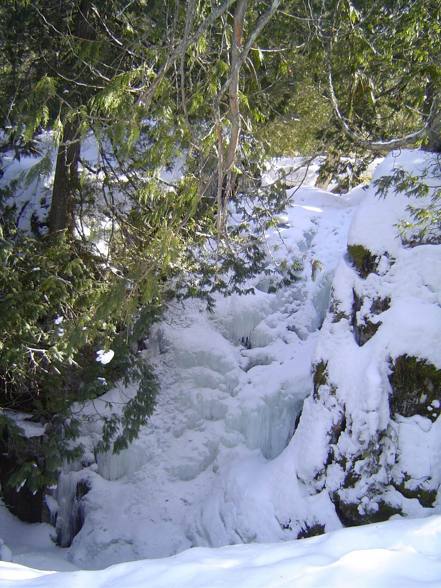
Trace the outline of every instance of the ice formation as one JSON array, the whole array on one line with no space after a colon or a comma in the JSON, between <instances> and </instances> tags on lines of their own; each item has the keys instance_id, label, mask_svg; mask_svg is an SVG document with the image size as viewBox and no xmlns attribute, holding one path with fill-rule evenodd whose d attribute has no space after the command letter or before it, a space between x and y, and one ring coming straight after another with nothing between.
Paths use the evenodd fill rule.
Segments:
<instances>
[{"instance_id":1,"label":"ice formation","mask_svg":"<svg viewBox=\"0 0 441 588\"><path fill-rule=\"evenodd\" d=\"M95 567L134 558L167 556L193 546L296 538L303 526L294 520L295 504L302 507L312 525L317 522L314 512L321 501L335 529L340 524L326 502L314 496L305 501L297 477L289 445L305 397L312 392L311 364L319 331L327 311L333 274L345 250L347 232L360 195L342 197L305 187L294 194L294 201L277 233L267 237L272 263L300 261L303 267L298 282L270 292L262 275L254 280L255 294L219 298L213 313L208 313L203 304L195 301L172 305L161 322L153 328L144 354L158 375L161 389L156 410L137 441L119 456L108 454L98 456L95 463L79 472L72 473L70 490L60 489L59 499L78 512L78 500L72 488L82 476L91 488L80 499L83 525L70 548L70 556L77 565ZM72 518L64 514L57 523L60 536L73 535Z\"/></svg>"}]
</instances>

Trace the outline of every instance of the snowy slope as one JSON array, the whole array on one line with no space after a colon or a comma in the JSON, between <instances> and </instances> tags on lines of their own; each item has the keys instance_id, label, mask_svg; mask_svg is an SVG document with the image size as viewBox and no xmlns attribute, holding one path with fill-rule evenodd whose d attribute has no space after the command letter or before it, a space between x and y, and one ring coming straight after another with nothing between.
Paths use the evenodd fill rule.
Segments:
<instances>
[{"instance_id":1,"label":"snowy slope","mask_svg":"<svg viewBox=\"0 0 441 588\"><path fill-rule=\"evenodd\" d=\"M0 561L13 561L18 564L22 564L33 568L66 571L78 569L77 567L66 560L66 550L56 547L51 538L55 529L49 524L31 524L22 522L11 514L0 499ZM3 577L0 571L0 587Z\"/></svg>"},{"instance_id":2,"label":"snowy slope","mask_svg":"<svg viewBox=\"0 0 441 588\"><path fill-rule=\"evenodd\" d=\"M359 588L399 588L436 587L441 585L441 517L431 517L424 520L400 520L358 528L346 529L318 537L280 544L242 545L230 546L218 549L196 548L167 559L133 562L116 565L104 570L56 573L36 570L0 561L0 585L4 588L100 588L145 588L270 588L343 588L355 586Z\"/></svg>"}]
</instances>

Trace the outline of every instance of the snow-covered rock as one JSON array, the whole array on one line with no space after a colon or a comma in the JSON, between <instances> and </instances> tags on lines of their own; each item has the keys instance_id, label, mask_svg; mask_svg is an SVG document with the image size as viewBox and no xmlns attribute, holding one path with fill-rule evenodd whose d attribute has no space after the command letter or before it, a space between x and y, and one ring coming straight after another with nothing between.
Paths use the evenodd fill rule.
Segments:
<instances>
[{"instance_id":1,"label":"snow-covered rock","mask_svg":"<svg viewBox=\"0 0 441 588\"><path fill-rule=\"evenodd\" d=\"M321 330L315 355L314 393L306 400L299 426L292 442L299 477L309 494L326 492L343 524L357 524L386 519L393 514L424 515L438 504L437 495L441 485L441 421L440 416L441 399L441 244L405 244L399 236L397 225L409 217L409 204L425 204L419 200L395 193L392 186L384 199L379 199L372 184L357 211L349 231L348 254L340 263L333 282L331 310ZM375 178L390 174L397 166L414 174L424 173L433 156L419 151L406 151L389 155L376 171ZM428 175L427 181L430 186L434 179Z\"/></svg>"}]
</instances>

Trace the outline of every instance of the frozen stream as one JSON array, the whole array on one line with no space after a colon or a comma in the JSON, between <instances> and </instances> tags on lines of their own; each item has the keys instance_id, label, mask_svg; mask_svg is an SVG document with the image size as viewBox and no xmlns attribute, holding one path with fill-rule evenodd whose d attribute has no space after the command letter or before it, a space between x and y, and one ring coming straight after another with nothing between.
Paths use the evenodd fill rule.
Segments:
<instances>
[{"instance_id":1,"label":"frozen stream","mask_svg":"<svg viewBox=\"0 0 441 588\"><path fill-rule=\"evenodd\" d=\"M77 532L69 549L56 548L50 538L55 531L50 525L21 523L0 503L0 561L0 586L98 586L208 588L229 586L275 588L294 586L340 587L357 580L357 586L373 587L440 585L441 516L429 516L440 511L440 437L439 400L419 400L434 420L418 414L394 415L390 409L390 360L406 354L426 360L439 369L441 331L439 245L425 244L407 249L396 235L397 222L405 217L409 199L396 194L379 202L374 188L358 189L343 197L305 187L296 193L293 205L279 222L279 234L268 235L268 263L301 261L304 269L295 283L270 294L267 276L255 278L256 295L220 298L212 315L196 302L172 306L150 335L144 357L155 366L161 386L157 409L137 441L123 454L95 456L93 449L100 436L91 426L83 435L88 450L81 468L63 474L51 506L58 509L57 531L66 545ZM386 498L402 508L403 518L395 515L390 521L342 530L335 499L336 490L362 515L376 513L375 506ZM346 254L346 243L362 245L379 255L379 270L362 279ZM376 176L404 163L409 169L419 169L430 155L409 151L385 159ZM406 482L438 493L433 508L399 493L393 482L404 478ZM376 333L360 346L355 329L366 318L381 318ZM312 396L311 365L324 361L327 381ZM108 400L122 402L133 391L123 388L109 393ZM388 300L386 311L375 312L371 301ZM101 568L117 562L124 562L99 571L73 571L79 568ZM354 321L354 299L364 299ZM380 449L371 461L365 447ZM348 488L344 485L347 473L354 475ZM288 541L317 533L321 535L299 541Z\"/></svg>"},{"instance_id":2,"label":"frozen stream","mask_svg":"<svg viewBox=\"0 0 441 588\"><path fill-rule=\"evenodd\" d=\"M312 391L311 366L317 336L328 306L333 272L345 249L349 222L361 192L356 190L349 199L310 188L303 188L296 193L293 206L281 221L280 234L269 236L268 246L274 262L301 260L304 268L297 282L274 293L267 293L268 285L264 278L255 278L256 295L220 297L214 313L208 314L203 305L193 301L170 308L162 322L153 329L145 354L158 373L161 388L156 411L136 442L120 455L102 455L86 469L64 475L59 488L59 530L67 539L71 533L72 505L77 479L89 480L91 489L81 500L80 509L84 524L69 550L69 558L80 567L100 567L125 560L169 556L192 546L213 546L254 541L276 541L298 537L298 529L291 528L289 503L296 499L295 470L289 450L289 445L304 398Z\"/></svg>"},{"instance_id":3,"label":"frozen stream","mask_svg":"<svg viewBox=\"0 0 441 588\"><path fill-rule=\"evenodd\" d=\"M300 529L293 525L295 506L314 516L317 498L307 498L296 480L296 458L290 443L304 399L312 390L311 368L318 334L329 304L331 279L346 247L348 229L353 213L364 193L359 188L342 197L305 186L295 193L293 205L280 220L278 232L268 236L269 263L303 263L298 282L270 293L267 276L254 278L255 295L219 297L214 313L208 313L203 304L193 301L173 305L149 336L145 359L154 366L161 386L156 411L136 441L122 454L94 456L93 445L99 440L97 429L85 430L86 459L81 470L62 474L56 499L51 506L58 509L57 532L66 546L78 529L71 546L62 552L73 565L83 568L100 568L123 561L169 556L194 546L214 546L255 541L272 542L297 538ZM49 538L44 540L45 550L40 555L3 530L1 537L12 550L12 560L38 567L51 551ZM108 400L124 403L130 390L112 390ZM48 530L40 531L48 538Z\"/></svg>"}]
</instances>

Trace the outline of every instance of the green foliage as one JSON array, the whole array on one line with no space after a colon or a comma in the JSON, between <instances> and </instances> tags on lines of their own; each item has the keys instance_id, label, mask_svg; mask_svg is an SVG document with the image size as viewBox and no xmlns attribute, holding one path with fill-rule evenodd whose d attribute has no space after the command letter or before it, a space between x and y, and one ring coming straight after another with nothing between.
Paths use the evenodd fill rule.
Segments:
<instances>
[{"instance_id":1,"label":"green foliage","mask_svg":"<svg viewBox=\"0 0 441 588\"><path fill-rule=\"evenodd\" d=\"M309 78L310 69L305 69L302 76L297 80L292 92L292 96L283 108L285 112L262 124L257 136L267 143L269 154L274 156L291 155L313 155L323 150L323 144L320 138L328 124L331 116L331 108L323 95Z\"/></svg>"},{"instance_id":2,"label":"green foliage","mask_svg":"<svg viewBox=\"0 0 441 588\"><path fill-rule=\"evenodd\" d=\"M385 197L389 192L402 193L413 199L413 203L409 204L407 208L412 220L402 220L397 227L404 242L409 245L414 245L428 243L439 243L441 238L441 187L440 183L441 173L439 158L435 158L420 174L411 173L401 168L395 169L392 174L383 176L376 181L376 188L378 196ZM421 201L421 205L416 204L419 198Z\"/></svg>"},{"instance_id":3,"label":"green foliage","mask_svg":"<svg viewBox=\"0 0 441 588\"><path fill-rule=\"evenodd\" d=\"M24 183L25 187L29 187L33 182L42 178L47 178L52 171L52 161L49 153L46 153L41 159L28 170L25 176Z\"/></svg>"},{"instance_id":4,"label":"green foliage","mask_svg":"<svg viewBox=\"0 0 441 588\"><path fill-rule=\"evenodd\" d=\"M441 371L429 362L423 359L406 355L401 355L391 362L389 379L392 390L389 401L391 412L394 416L397 414L406 417L420 415L435 421L439 414L439 405L441 398Z\"/></svg>"},{"instance_id":5,"label":"green foliage","mask_svg":"<svg viewBox=\"0 0 441 588\"><path fill-rule=\"evenodd\" d=\"M26 128L23 135L25 141L31 140L38 128L46 126L49 121L50 113L47 104L56 94L57 88L57 83L55 78L44 75L35 85L32 93L26 104L26 110L28 114L28 118Z\"/></svg>"},{"instance_id":6,"label":"green foliage","mask_svg":"<svg viewBox=\"0 0 441 588\"><path fill-rule=\"evenodd\" d=\"M0 322L2 333L2 373L5 384L5 396L9 396L9 387L13 386L15 395L22 397L25 405L27 396L34 386L39 390L38 375L36 381L29 380L30 375L46 371L56 377L60 364L74 365L76 345L71 342L75 336L85 345L88 341L93 314L83 318L79 325L76 321L78 309L84 304L93 309L95 299L100 293L93 275L80 257L75 255L67 241L63 239L51 244L20 235L13 239L4 238L0 244L2 307ZM63 326L56 323L63 319ZM83 334L78 337L80 330Z\"/></svg>"},{"instance_id":7,"label":"green foliage","mask_svg":"<svg viewBox=\"0 0 441 588\"><path fill-rule=\"evenodd\" d=\"M140 428L145 422L146 415L151 415L154 409L156 396L158 392L158 385L155 377L151 369L142 361L138 360L126 373L125 379L126 385L136 374L136 379L139 383L139 388L137 394L125 403L121 411L114 412L109 416L103 416L103 425L102 438L97 447L97 451L102 452L112 449L114 453L118 453L127 448L132 441L137 438Z\"/></svg>"},{"instance_id":8,"label":"green foliage","mask_svg":"<svg viewBox=\"0 0 441 588\"><path fill-rule=\"evenodd\" d=\"M363 246L358 244L349 244L348 247L348 255L350 259L356 268L358 272L362 278L366 278L369 274L376 271L378 263L378 256L373 255L370 251Z\"/></svg>"},{"instance_id":9,"label":"green foliage","mask_svg":"<svg viewBox=\"0 0 441 588\"><path fill-rule=\"evenodd\" d=\"M148 379L148 370L135 367L134 342L129 324L123 332L120 322L124 314L123 298L127 298L127 287L120 288L125 282L119 278L117 288L107 276L104 268L97 268L86 248L62 235L56 239L35 239L16 232L7 226L0 244L0 351L1 408L28 412L46 427L37 462L20 461L18 451L17 468L12 480L26 479L28 488L32 489L54 477L62 459L78 459L82 449L76 440L79 433L79 417L75 415L83 403L102 396L112 385L124 375L127 382L138 382L138 390L119 416L115 415L115 430L105 429L104 436L108 445L116 438L116 448L120 448L124 439L131 441L141 425L152 412L156 390ZM106 366L96 362L96 351L112 347L115 351L115 360ZM8 429L13 431L15 454L21 433L16 428L12 429L6 411L1 417L8 422ZM137 317L137 321L146 330L152 314L152 309L149 314Z\"/></svg>"}]
</instances>

